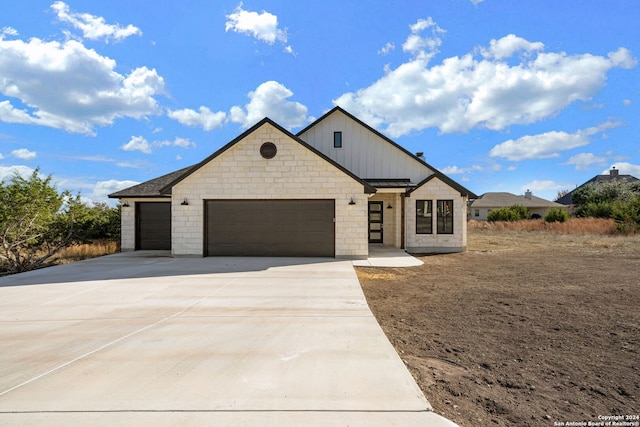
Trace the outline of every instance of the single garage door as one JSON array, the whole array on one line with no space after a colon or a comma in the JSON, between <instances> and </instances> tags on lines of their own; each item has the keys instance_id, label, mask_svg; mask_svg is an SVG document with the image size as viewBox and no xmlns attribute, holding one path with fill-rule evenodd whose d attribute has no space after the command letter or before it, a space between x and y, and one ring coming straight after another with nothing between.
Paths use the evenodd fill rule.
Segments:
<instances>
[{"instance_id":1,"label":"single garage door","mask_svg":"<svg viewBox=\"0 0 640 427\"><path fill-rule=\"evenodd\" d=\"M171 250L171 203L167 202L136 202L136 250Z\"/></svg>"},{"instance_id":2,"label":"single garage door","mask_svg":"<svg viewBox=\"0 0 640 427\"><path fill-rule=\"evenodd\" d=\"M211 200L206 202L206 255L211 256L258 256L331 257L335 256L334 200Z\"/></svg>"}]
</instances>

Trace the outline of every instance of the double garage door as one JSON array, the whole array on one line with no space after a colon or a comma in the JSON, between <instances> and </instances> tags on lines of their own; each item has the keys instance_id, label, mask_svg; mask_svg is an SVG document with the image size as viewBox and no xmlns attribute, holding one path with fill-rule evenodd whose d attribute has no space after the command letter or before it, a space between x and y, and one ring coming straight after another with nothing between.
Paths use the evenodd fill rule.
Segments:
<instances>
[{"instance_id":1,"label":"double garage door","mask_svg":"<svg viewBox=\"0 0 640 427\"><path fill-rule=\"evenodd\" d=\"M335 200L210 200L205 202L205 256L280 256L303 257L333 257L335 253L335 228L334 224Z\"/></svg>"}]
</instances>

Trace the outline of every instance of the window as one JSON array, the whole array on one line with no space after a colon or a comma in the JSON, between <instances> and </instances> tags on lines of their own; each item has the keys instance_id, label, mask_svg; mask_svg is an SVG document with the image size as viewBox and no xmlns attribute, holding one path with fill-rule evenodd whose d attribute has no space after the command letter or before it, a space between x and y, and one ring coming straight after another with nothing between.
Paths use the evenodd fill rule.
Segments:
<instances>
[{"instance_id":1,"label":"window","mask_svg":"<svg viewBox=\"0 0 640 427\"><path fill-rule=\"evenodd\" d=\"M416 234L433 234L432 225L432 200L416 200Z\"/></svg>"},{"instance_id":2,"label":"window","mask_svg":"<svg viewBox=\"0 0 640 427\"><path fill-rule=\"evenodd\" d=\"M437 234L453 234L453 200L437 200Z\"/></svg>"},{"instance_id":3,"label":"window","mask_svg":"<svg viewBox=\"0 0 640 427\"><path fill-rule=\"evenodd\" d=\"M474 215L475 217L479 217L480 215L479 210L477 207L474 211Z\"/></svg>"},{"instance_id":4,"label":"window","mask_svg":"<svg viewBox=\"0 0 640 427\"><path fill-rule=\"evenodd\" d=\"M342 133L341 131L338 131L334 132L334 148L342 148Z\"/></svg>"}]
</instances>

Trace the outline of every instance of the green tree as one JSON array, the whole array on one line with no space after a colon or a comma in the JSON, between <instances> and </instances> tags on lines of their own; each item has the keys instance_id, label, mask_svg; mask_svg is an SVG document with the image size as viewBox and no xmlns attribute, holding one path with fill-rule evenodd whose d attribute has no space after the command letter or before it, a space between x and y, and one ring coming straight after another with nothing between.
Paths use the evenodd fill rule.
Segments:
<instances>
[{"instance_id":1,"label":"green tree","mask_svg":"<svg viewBox=\"0 0 640 427\"><path fill-rule=\"evenodd\" d=\"M111 207L106 203L94 203L91 207L84 204L79 204L74 207L74 219L76 223L76 229L75 233L78 238L86 241L90 241L96 239L104 239L115 240L120 238L120 228L121 206Z\"/></svg>"},{"instance_id":2,"label":"green tree","mask_svg":"<svg viewBox=\"0 0 640 427\"><path fill-rule=\"evenodd\" d=\"M67 190L59 193L51 181L51 176L42 179L37 168L27 179L16 174L7 182L0 181L0 263L8 273L22 272L42 267L49 264L52 256L75 241L74 226L74 213L81 204L78 196L73 196Z\"/></svg>"}]
</instances>

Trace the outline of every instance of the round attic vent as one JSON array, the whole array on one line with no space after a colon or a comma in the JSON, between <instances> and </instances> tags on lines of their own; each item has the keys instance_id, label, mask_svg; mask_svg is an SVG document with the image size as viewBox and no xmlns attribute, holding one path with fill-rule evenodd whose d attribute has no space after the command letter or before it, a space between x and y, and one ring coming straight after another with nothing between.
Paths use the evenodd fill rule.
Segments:
<instances>
[{"instance_id":1,"label":"round attic vent","mask_svg":"<svg viewBox=\"0 0 640 427\"><path fill-rule=\"evenodd\" d=\"M271 159L275 156L277 152L277 148L275 144L271 142L266 142L261 145L260 149L260 153L263 158L267 159Z\"/></svg>"}]
</instances>

